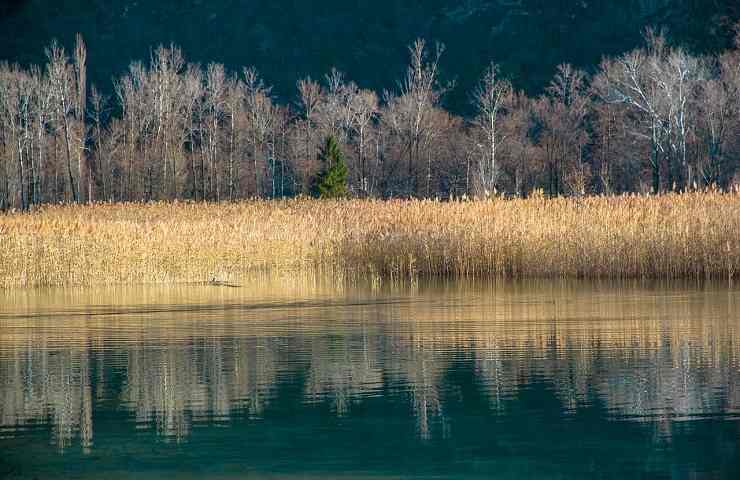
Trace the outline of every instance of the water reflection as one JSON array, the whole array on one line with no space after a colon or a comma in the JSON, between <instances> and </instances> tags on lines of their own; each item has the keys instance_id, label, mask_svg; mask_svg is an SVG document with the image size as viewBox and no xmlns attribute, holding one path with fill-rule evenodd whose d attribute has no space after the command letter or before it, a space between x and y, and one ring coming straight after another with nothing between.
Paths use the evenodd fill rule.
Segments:
<instances>
[{"instance_id":1,"label":"water reflection","mask_svg":"<svg viewBox=\"0 0 740 480\"><path fill-rule=\"evenodd\" d=\"M78 445L84 453L93 451L99 434L95 418L121 411L136 431L149 432L174 443L190 440L197 425L226 426L313 411L340 419L358 416L379 398L387 411L372 421L404 421L403 410L413 419L417 440L428 441L455 436L455 416L470 411L493 418L547 413L543 404L521 412L529 391L540 389L553 393L561 418L597 408L600 416L611 422L639 421L659 442L670 442L679 421L712 418L727 421L740 419L740 291L716 285L661 285L566 282L455 282L375 289L337 287L329 283L272 281L238 289L195 287L5 292L0 313L0 441L13 442L40 431L61 451Z\"/></svg>"},{"instance_id":2,"label":"water reflection","mask_svg":"<svg viewBox=\"0 0 740 480\"><path fill-rule=\"evenodd\" d=\"M125 372L125 379L120 397L124 407L134 412L138 429L154 426L159 434L179 441L188 435L192 421L227 421L233 410L245 408L253 415L259 415L268 399L266 392L274 382L274 372L273 357L276 351L271 344L262 340L244 339L231 340L208 338L196 338L190 343L156 344L145 342L130 347L126 352L127 362Z\"/></svg>"},{"instance_id":3,"label":"water reflection","mask_svg":"<svg viewBox=\"0 0 740 480\"><path fill-rule=\"evenodd\" d=\"M93 436L90 352L83 347L66 350L50 349L46 339L40 339L41 344L29 338L25 348L3 353L0 363L0 435L11 436L39 423L48 423L51 427L51 441L61 448L68 446L73 439L78 439L85 451L92 445Z\"/></svg>"}]
</instances>

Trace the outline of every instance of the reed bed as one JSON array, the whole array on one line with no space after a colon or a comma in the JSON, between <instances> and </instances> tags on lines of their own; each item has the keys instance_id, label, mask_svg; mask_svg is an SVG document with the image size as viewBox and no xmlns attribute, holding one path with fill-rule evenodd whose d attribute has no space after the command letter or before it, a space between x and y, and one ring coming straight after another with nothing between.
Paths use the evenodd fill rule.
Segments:
<instances>
[{"instance_id":1,"label":"reed bed","mask_svg":"<svg viewBox=\"0 0 740 480\"><path fill-rule=\"evenodd\" d=\"M233 282L256 272L320 272L342 278L365 276L381 280L415 278L421 276L594 277L612 278L735 278L740 270L740 194L709 191L657 196L503 199L470 201L398 200L351 200L323 201L301 199L210 204L179 202L47 206L33 212L0 215L0 287L29 286L228 281Z\"/></svg>"}]
</instances>

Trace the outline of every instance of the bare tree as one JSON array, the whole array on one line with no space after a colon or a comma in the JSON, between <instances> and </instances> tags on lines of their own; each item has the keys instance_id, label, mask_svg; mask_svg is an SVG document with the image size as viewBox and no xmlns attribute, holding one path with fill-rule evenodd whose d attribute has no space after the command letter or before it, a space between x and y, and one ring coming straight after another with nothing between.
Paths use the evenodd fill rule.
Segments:
<instances>
[{"instance_id":1,"label":"bare tree","mask_svg":"<svg viewBox=\"0 0 740 480\"><path fill-rule=\"evenodd\" d=\"M371 176L371 172L368 165L367 152L371 131L379 109L378 102L378 98L374 91L366 90L359 90L351 97L349 106L351 118L350 126L356 136L358 172L357 173L357 189L362 195L367 196L371 195L374 187L374 175Z\"/></svg>"},{"instance_id":2,"label":"bare tree","mask_svg":"<svg viewBox=\"0 0 740 480\"><path fill-rule=\"evenodd\" d=\"M548 89L551 99L552 112L555 116L554 123L550 125L560 144L560 151L562 155L558 162L561 166L566 168L563 181L571 194L584 195L588 186L590 174L589 167L585 161L584 150L590 139L586 125L586 118L590 109L590 98L587 93L585 72L574 68L570 64L559 65L556 74Z\"/></svg>"},{"instance_id":3,"label":"bare tree","mask_svg":"<svg viewBox=\"0 0 740 480\"><path fill-rule=\"evenodd\" d=\"M179 144L182 145L188 144L191 148L188 154L189 160L189 168L191 180L191 193L194 200L198 201L198 173L200 172L202 178L204 173L201 162L200 169L196 166L196 157L199 156L197 152L201 137L200 119L199 115L202 110L203 84L201 67L192 64L187 67L183 82L183 102L181 120ZM201 199L205 200L205 196L201 196ZM204 158L200 155L201 160Z\"/></svg>"},{"instance_id":4,"label":"bare tree","mask_svg":"<svg viewBox=\"0 0 740 480\"><path fill-rule=\"evenodd\" d=\"M510 82L500 78L499 67L492 62L485 71L474 93L473 102L478 113L472 123L485 139L485 145L476 142L480 155L476 178L476 185L480 193L487 194L496 190L496 185L501 169L497 163L497 148L504 138L501 133L500 122L503 111L506 106L505 102L510 96L512 89Z\"/></svg>"},{"instance_id":5,"label":"bare tree","mask_svg":"<svg viewBox=\"0 0 740 480\"><path fill-rule=\"evenodd\" d=\"M552 195L568 194L583 195L588 185L590 174L588 166L584 160L584 148L589 139L585 124L586 116L589 110L589 98L586 94L585 73L568 65L560 65L554 78L547 90L547 95L538 99L534 106L538 122L536 143L539 148L545 181L545 191Z\"/></svg>"},{"instance_id":6,"label":"bare tree","mask_svg":"<svg viewBox=\"0 0 740 480\"><path fill-rule=\"evenodd\" d=\"M307 192L317 169L317 149L324 135L334 135L347 151L351 190L356 196L439 196L494 192L525 196L533 189L543 187L552 195L679 189L714 184L727 188L737 180L740 139L740 50L736 49L711 58L698 58L668 44L663 35L647 32L645 47L603 62L593 79L569 65L561 65L545 93L536 99L515 91L491 63L471 96L477 114L468 120L442 109L441 99L452 86L439 81L440 46L430 53L421 39L409 47L410 62L396 93L384 92L382 103L373 91L363 89L334 68L321 82L299 80L297 109L275 104L271 91L254 68L243 69L237 77L219 64L187 66L178 46L155 48L147 65L135 61L114 84L116 105L110 105L95 87L87 91L87 51L79 35L71 59L56 41L47 50L47 68L0 65L0 209L27 209L43 201L150 200L159 198L234 199L249 195L273 198Z\"/></svg>"},{"instance_id":7,"label":"bare tree","mask_svg":"<svg viewBox=\"0 0 740 480\"><path fill-rule=\"evenodd\" d=\"M226 112L226 81L224 67L220 64L208 64L205 80L205 99L206 117L204 127L207 137L207 152L209 176L209 195L216 200L220 200L220 173L221 173L219 164L222 127Z\"/></svg>"},{"instance_id":8,"label":"bare tree","mask_svg":"<svg viewBox=\"0 0 740 480\"><path fill-rule=\"evenodd\" d=\"M344 74L333 68L330 73L325 76L326 86L319 98L316 110L316 116L321 138L331 135L341 144L347 144L351 130L352 116L351 103L359 88L352 82L345 82Z\"/></svg>"},{"instance_id":9,"label":"bare tree","mask_svg":"<svg viewBox=\"0 0 740 480\"><path fill-rule=\"evenodd\" d=\"M703 183L707 185L713 184L726 189L735 173L736 166L730 153L734 147L733 143L740 135L740 122L738 118L740 114L740 56L735 52L723 54L717 63L718 76L705 81L697 98L698 108L698 131L703 143L705 154L699 162L697 173Z\"/></svg>"},{"instance_id":10,"label":"bare tree","mask_svg":"<svg viewBox=\"0 0 740 480\"><path fill-rule=\"evenodd\" d=\"M90 103L91 110L90 115L92 122L91 140L94 152L94 157L88 156L89 166L89 189L90 201L94 200L94 192L92 188L92 183L93 179L92 170L96 175L95 182L100 184L100 188L102 195L97 195L109 201L111 189L111 159L112 151L110 143L106 141L112 134L106 127L103 122L103 116L106 112L107 98L102 95L93 84L91 88ZM96 161L91 161L92 157Z\"/></svg>"},{"instance_id":11,"label":"bare tree","mask_svg":"<svg viewBox=\"0 0 740 480\"><path fill-rule=\"evenodd\" d=\"M29 161L28 144L30 137L29 132L32 120L31 105L31 78L17 66L4 69L3 93L1 99L3 103L0 108L8 134L8 139L11 146L11 165L14 156L17 175L18 204L21 210L27 209L29 205L29 193L26 184L28 180L27 170ZM7 168L6 175L11 170Z\"/></svg>"},{"instance_id":12,"label":"bare tree","mask_svg":"<svg viewBox=\"0 0 740 480\"><path fill-rule=\"evenodd\" d=\"M150 200L153 195L155 169L150 164L151 147L150 143L152 126L155 121L148 73L142 63L134 62L129 67L129 72L115 83L116 93L119 100L122 114L122 120L125 126L124 141L125 159L124 174L120 176L121 185L119 189L123 198L130 200L141 199Z\"/></svg>"},{"instance_id":13,"label":"bare tree","mask_svg":"<svg viewBox=\"0 0 740 480\"><path fill-rule=\"evenodd\" d=\"M48 79L37 66L33 66L30 71L33 95L34 128L35 132L36 154L31 160L32 171L31 194L31 202L35 204L40 202L45 192L44 175L44 171L47 164L46 158L47 154L46 144L48 140L48 136L47 132L50 127L50 123L52 114L52 91Z\"/></svg>"},{"instance_id":14,"label":"bare tree","mask_svg":"<svg viewBox=\"0 0 740 480\"><path fill-rule=\"evenodd\" d=\"M511 91L508 98L505 102L507 106L508 114L502 119L501 124L502 137L506 137L506 142L503 146L503 154L500 162L502 171L507 174L509 181L509 191L517 196L524 196L530 188L534 174L531 160L535 155L535 148L532 143L530 132L533 128L532 100L522 92Z\"/></svg>"},{"instance_id":15,"label":"bare tree","mask_svg":"<svg viewBox=\"0 0 740 480\"><path fill-rule=\"evenodd\" d=\"M672 159L671 183L682 189L692 186L694 182L693 171L687 155L687 145L689 133L693 128L696 120L695 109L692 104L695 98L699 83L705 79L704 66L700 60L690 55L680 48L666 52L666 56L654 55L650 57L650 78L656 85L661 95L663 111L662 115L665 120L663 127L669 143Z\"/></svg>"},{"instance_id":16,"label":"bare tree","mask_svg":"<svg viewBox=\"0 0 740 480\"><path fill-rule=\"evenodd\" d=\"M252 68L244 68L245 88L245 99L251 137L252 151L255 185L255 194L262 195L262 177L260 166L264 161L264 146L273 124L274 108L271 97L271 87L266 86L256 70Z\"/></svg>"},{"instance_id":17,"label":"bare tree","mask_svg":"<svg viewBox=\"0 0 740 480\"><path fill-rule=\"evenodd\" d=\"M431 60L427 54L425 40L417 39L409 48L410 62L405 77L400 83L400 91L398 96L385 92L385 99L387 107L382 118L402 143L402 149L407 159L407 184L405 189L407 194L416 193L418 188L417 169L420 162L422 148L426 146L425 141L430 138L429 131L431 127L429 120L432 110L439 104L442 97L452 86L452 84L439 84L439 62L445 47L439 43Z\"/></svg>"},{"instance_id":18,"label":"bare tree","mask_svg":"<svg viewBox=\"0 0 740 480\"><path fill-rule=\"evenodd\" d=\"M76 41L74 55L74 71L76 83L76 105L75 112L76 122L77 156L78 184L80 192L80 197L82 197L82 186L84 183L84 175L83 168L87 139L86 116L87 88L87 50L82 36L78 33L76 36ZM90 192L88 192L88 202L90 199Z\"/></svg>"},{"instance_id":19,"label":"bare tree","mask_svg":"<svg viewBox=\"0 0 740 480\"><path fill-rule=\"evenodd\" d=\"M74 73L63 48L54 40L46 52L48 60L47 71L54 94L54 122L61 129L64 142L66 158L66 165L70 189L73 201L79 202L77 181L74 177L72 167L73 147L75 143L73 127L75 105L79 106L79 97L76 89L77 85L74 79Z\"/></svg>"},{"instance_id":20,"label":"bare tree","mask_svg":"<svg viewBox=\"0 0 740 480\"><path fill-rule=\"evenodd\" d=\"M693 182L693 172L687 156L688 137L696 119L693 103L700 84L707 75L703 63L680 49L672 49L668 47L664 36L648 30L646 34L647 48L630 52L614 62L608 61L603 63L600 98L606 102L626 104L638 114L634 135L650 140L651 152L649 161L653 174L653 192L661 190L662 170L667 170L667 186L682 189L690 186Z\"/></svg>"},{"instance_id":21,"label":"bare tree","mask_svg":"<svg viewBox=\"0 0 740 480\"><path fill-rule=\"evenodd\" d=\"M234 200L239 190L239 162L235 162L235 157L238 156L240 135L237 126L240 118L244 116L244 100L246 95L244 83L235 76L228 80L227 85L226 100L225 102L229 125L228 156L228 181L229 201Z\"/></svg>"},{"instance_id":22,"label":"bare tree","mask_svg":"<svg viewBox=\"0 0 740 480\"><path fill-rule=\"evenodd\" d=\"M181 77L185 64L181 50L172 44L168 49L160 45L153 53L151 61L151 78L152 98L155 109L156 123L156 130L154 138L158 148L162 163L162 193L172 198L177 195L177 152L181 144L178 140L180 136L178 129L182 127L183 123L181 119L183 101L182 94L184 87Z\"/></svg>"}]
</instances>

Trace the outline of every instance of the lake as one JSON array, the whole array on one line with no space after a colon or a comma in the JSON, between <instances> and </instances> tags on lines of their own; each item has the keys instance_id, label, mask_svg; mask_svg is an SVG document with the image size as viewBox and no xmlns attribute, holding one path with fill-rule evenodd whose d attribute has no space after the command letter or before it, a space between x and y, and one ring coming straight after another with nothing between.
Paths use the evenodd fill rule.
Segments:
<instances>
[{"instance_id":1,"label":"lake","mask_svg":"<svg viewBox=\"0 0 740 480\"><path fill-rule=\"evenodd\" d=\"M740 478L740 288L725 282L437 280L395 284L337 282L307 276L254 278L238 287L185 285L0 291L0 478L212 479L363 478L726 479Z\"/></svg>"}]
</instances>

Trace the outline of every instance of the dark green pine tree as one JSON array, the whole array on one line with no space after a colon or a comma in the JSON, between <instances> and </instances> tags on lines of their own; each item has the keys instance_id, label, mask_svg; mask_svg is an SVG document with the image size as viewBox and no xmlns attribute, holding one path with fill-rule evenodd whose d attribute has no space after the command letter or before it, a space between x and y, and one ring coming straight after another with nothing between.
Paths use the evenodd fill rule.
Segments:
<instances>
[{"instance_id":1,"label":"dark green pine tree","mask_svg":"<svg viewBox=\"0 0 740 480\"><path fill-rule=\"evenodd\" d=\"M320 154L322 165L322 169L315 180L314 191L314 195L320 198L340 198L348 196L348 187L347 183L348 169L343 153L334 137L330 135L327 138L324 146Z\"/></svg>"}]
</instances>

